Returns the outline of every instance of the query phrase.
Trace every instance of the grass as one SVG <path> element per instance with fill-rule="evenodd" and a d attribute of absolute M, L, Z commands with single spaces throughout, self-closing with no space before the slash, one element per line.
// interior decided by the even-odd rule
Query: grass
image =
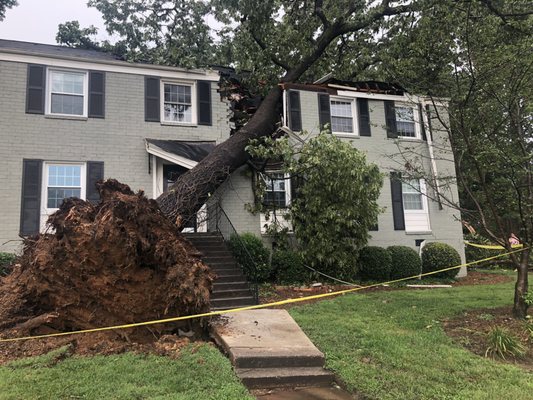
<path fill-rule="evenodd" d="M 183 349 L 179 358 L 174 360 L 166 357 L 128 353 L 120 355 L 88 357 L 68 357 L 68 349 L 62 348 L 43 356 L 18 360 L 0 368 L 0 399 L 160 399 L 215 400 L 238 399 L 253 399 L 238 380 L 232 371 L 230 363 L 214 346 L 203 344 L 198 347 L 190 346 Z"/>
<path fill-rule="evenodd" d="M 469 309 L 505 306 L 512 304 L 513 282 L 505 284 L 470 286 L 420 291 L 393 291 L 354 295 L 347 295 L 331 300 L 304 306 L 292 308 L 290 312 L 310 338 L 326 355 L 327 367 L 335 372 L 351 391 L 372 399 L 498 399 L 504 398 L 530 399 L 533 392 L 533 374 L 515 366 L 474 355 L 447 337 L 441 326 L 441 320 L 456 315 Z"/>

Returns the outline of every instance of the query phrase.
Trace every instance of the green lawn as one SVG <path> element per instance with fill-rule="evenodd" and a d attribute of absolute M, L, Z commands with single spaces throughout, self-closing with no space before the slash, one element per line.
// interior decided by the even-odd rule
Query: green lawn
<path fill-rule="evenodd" d="M 197 348 L 188 347 L 183 350 L 180 357 L 175 360 L 165 357 L 127 353 L 122 355 L 90 357 L 70 357 L 57 362 L 57 353 L 29 359 L 22 359 L 0 368 L 0 399 L 162 399 L 196 399 L 200 400 L 211 399 L 253 399 L 240 383 L 232 371 L 229 361 L 212 345 L 202 345 Z"/>
<path fill-rule="evenodd" d="M 442 330 L 439 321 L 468 309 L 504 306 L 512 304 L 513 283 L 496 285 L 482 285 L 420 291 L 398 291 L 380 292 L 363 295 L 347 295 L 331 300 L 294 308 L 289 311 L 310 338 L 326 355 L 327 367 L 335 372 L 345 383 L 349 390 L 373 399 L 529 399 L 533 399 L 533 375 L 519 368 L 474 355 L 451 341 Z"/>

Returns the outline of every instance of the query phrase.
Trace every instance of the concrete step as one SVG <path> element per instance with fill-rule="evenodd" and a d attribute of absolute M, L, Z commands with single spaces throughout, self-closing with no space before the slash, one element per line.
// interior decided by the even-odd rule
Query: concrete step
<path fill-rule="evenodd" d="M 227 250 L 207 251 L 209 252 L 201 251 L 201 252 L 203 256 L 202 258 L 218 259 L 219 258 L 229 258 L 233 259 L 233 255 L 230 251 L 226 249 Z"/>
<path fill-rule="evenodd" d="M 229 276 L 242 275 L 242 271 L 238 268 L 234 267 L 235 268 L 223 268 L 213 269 L 213 270 L 217 275 L 218 277 Z"/>
<path fill-rule="evenodd" d="M 241 269 L 235 261 L 222 261 L 216 262 L 214 261 L 207 263 L 204 261 L 209 267 L 216 270 L 217 269 L 236 268 L 240 270 L 242 270 Z"/>
<path fill-rule="evenodd" d="M 249 283 L 245 281 L 225 282 L 221 282 L 217 280 L 213 284 L 213 291 L 234 290 L 246 289 L 250 289 Z"/>
<path fill-rule="evenodd" d="M 237 274 L 220 276 L 214 281 L 217 283 L 239 283 L 246 282 L 246 279 L 242 273 Z"/>
<path fill-rule="evenodd" d="M 233 256 L 232 255 L 216 256 L 209 255 L 205 255 L 201 258 L 203 262 L 209 265 L 212 263 L 224 263 L 235 262 L 235 260 Z"/>
<path fill-rule="evenodd" d="M 200 252 L 206 255 L 213 251 L 217 252 L 224 251 L 228 251 L 229 253 L 229 249 L 222 243 L 216 243 L 218 244 L 202 245 L 198 245 L 194 244 L 195 248 Z"/>
<path fill-rule="evenodd" d="M 333 373 L 320 367 L 311 367 L 307 368 L 258 368 L 246 369 L 236 368 L 235 371 L 237 375 L 246 386 L 251 389 L 258 388 L 268 388 L 302 386 L 328 386 L 333 382 L 334 378 Z"/>
<path fill-rule="evenodd" d="M 215 299 L 211 298 L 211 308 L 221 309 L 226 308 L 241 307 L 239 306 L 251 305 L 255 304 L 255 300 L 253 296 L 249 296 L 235 297 L 229 298 Z"/>
<path fill-rule="evenodd" d="M 251 297 L 252 293 L 250 289 L 248 288 L 244 288 L 240 289 L 218 290 L 213 290 L 211 297 L 211 301 L 215 299 L 223 299 L 235 297 Z"/>
<path fill-rule="evenodd" d="M 258 352 L 253 349 L 240 348 L 237 352 L 233 354 L 231 360 L 235 368 L 240 368 L 244 369 L 253 368 L 300 368 L 323 367 L 325 360 L 323 355 L 320 351 L 300 354 L 296 352 L 279 351 L 273 347 L 268 353 Z"/>

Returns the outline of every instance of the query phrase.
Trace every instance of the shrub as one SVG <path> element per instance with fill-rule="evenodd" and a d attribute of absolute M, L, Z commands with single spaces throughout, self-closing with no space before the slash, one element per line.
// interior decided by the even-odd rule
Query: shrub
<path fill-rule="evenodd" d="M 422 264 L 422 272 L 425 273 L 431 272 L 461 264 L 461 258 L 458 252 L 450 245 L 443 243 L 432 242 L 427 244 L 423 247 L 421 256 Z M 458 269 L 452 269 L 428 276 L 430 277 L 449 278 L 453 278 L 458 274 Z"/>
<path fill-rule="evenodd" d="M 405 246 L 391 246 L 387 248 L 391 256 L 391 268 L 390 279 L 399 279 L 421 274 L 421 260 L 416 251 L 409 247 Z"/>
<path fill-rule="evenodd" d="M 488 347 L 485 353 L 485 356 L 499 356 L 504 359 L 508 356 L 517 357 L 521 357 L 525 354 L 526 350 L 525 348 L 516 337 L 511 334 L 507 329 L 498 327 L 493 327 L 487 335 Z"/>
<path fill-rule="evenodd" d="M 384 248 L 376 246 L 369 246 L 361 249 L 359 256 L 359 274 L 362 279 L 382 281 L 387 280 L 390 278 L 392 260 L 390 252 Z"/>
<path fill-rule="evenodd" d="M 312 277 L 312 272 L 304 266 L 304 260 L 298 253 L 290 250 L 275 250 L 272 254 L 271 267 L 277 282 L 281 284 L 287 284 L 304 283 L 310 281 Z"/>
<path fill-rule="evenodd" d="M 11 265 L 14 261 L 16 257 L 15 255 L 10 253 L 0 252 L 0 276 L 3 275 L 7 275 L 10 271 L 11 269 Z"/>
<path fill-rule="evenodd" d="M 245 273 L 248 277 L 256 280 L 256 282 L 266 282 L 271 276 L 271 270 L 269 261 L 270 253 L 260 238 L 250 233 L 244 233 L 240 235 L 235 234 L 231 236 L 229 243 L 232 252 L 237 261 L 242 267 Z"/>

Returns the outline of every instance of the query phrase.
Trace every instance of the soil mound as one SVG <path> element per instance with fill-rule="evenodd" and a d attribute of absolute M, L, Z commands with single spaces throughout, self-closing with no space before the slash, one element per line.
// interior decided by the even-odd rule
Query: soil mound
<path fill-rule="evenodd" d="M 156 202 L 145 197 L 142 191 L 135 193 L 128 187 L 115 180 L 108 180 L 97 185 L 102 200 L 97 204 L 73 198 L 65 200 L 58 211 L 49 217 L 50 232 L 25 240 L 23 253 L 11 274 L 0 280 L 0 338 L 68 331 L 145 321 L 168 317 L 206 312 L 209 308 L 209 298 L 214 276 L 200 260 L 197 251 L 181 235 L 175 225 L 170 222 L 160 210 Z M 116 331 L 110 335 L 120 340 L 146 340 L 147 334 L 154 341 L 164 334 L 182 330 L 190 330 L 190 321 Z M 0 353 L 6 351 L 6 346 L 16 347 L 19 351 L 25 346 L 36 347 L 28 342 L 0 343 Z"/>

